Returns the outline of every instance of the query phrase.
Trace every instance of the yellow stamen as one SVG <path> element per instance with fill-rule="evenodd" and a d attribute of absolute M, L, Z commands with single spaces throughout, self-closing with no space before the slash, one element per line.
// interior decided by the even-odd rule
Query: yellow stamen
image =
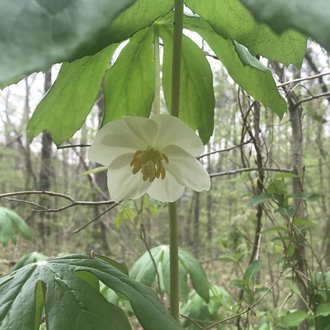
<path fill-rule="evenodd" d="M 167 164 L 169 162 L 167 156 L 159 151 L 149 146 L 145 151 L 139 150 L 134 154 L 130 164 L 132 167 L 132 173 L 135 174 L 141 171 L 144 181 L 152 182 L 157 178 L 165 179 L 166 172 L 163 163 L 164 160 Z"/>

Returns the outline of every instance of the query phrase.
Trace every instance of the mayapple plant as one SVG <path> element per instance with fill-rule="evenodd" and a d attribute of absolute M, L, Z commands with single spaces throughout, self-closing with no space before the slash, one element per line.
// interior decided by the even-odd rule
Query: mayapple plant
<path fill-rule="evenodd" d="M 171 315 L 178 321 L 179 315 L 177 215 L 174 202 L 181 196 L 185 187 L 200 191 L 210 189 L 210 178 L 196 158 L 212 135 L 215 103 L 211 68 L 203 50 L 188 36 L 182 34 L 183 28 L 199 34 L 226 68 L 233 80 L 256 100 L 282 117 L 286 111 L 286 102 L 278 90 L 270 70 L 257 60 L 256 54 L 273 61 L 300 66 L 305 53 L 307 36 L 311 36 L 330 51 L 329 24 L 330 8 L 326 0 L 277 0 L 135 0 L 55 1 L 51 0 L 27 1 L 0 0 L 0 88 L 14 83 L 30 73 L 49 69 L 53 63 L 63 62 L 58 78 L 49 92 L 36 109 L 28 125 L 28 134 L 31 139 L 44 130 L 50 132 L 55 143 L 59 145 L 74 135 L 84 122 L 102 88 L 105 98 L 103 125 L 90 150 L 90 158 L 108 167 L 108 184 L 111 198 L 117 201 L 139 198 L 145 194 L 169 204 L 170 223 Z M 51 259 L 30 265 L 0 279 L 0 329 L 38 329 L 44 309 L 48 329 L 72 329 L 70 321 L 77 317 L 79 329 L 99 328 L 124 329 L 131 328 L 123 313 L 100 298 L 97 278 L 128 298 L 139 321 L 146 330 L 161 329 L 177 329 L 178 325 L 166 312 L 151 290 L 134 281 L 114 262 L 105 258 L 84 255 Z M 160 75 L 167 106 L 171 115 L 156 115 L 150 118 L 152 103 L 160 92 Z M 115 61 L 113 55 L 118 46 L 129 40 Z M 162 69 L 159 60 L 159 39 L 162 39 L 163 55 Z M 191 10 L 184 14 L 184 5 Z M 58 315 L 59 305 L 63 313 Z"/>

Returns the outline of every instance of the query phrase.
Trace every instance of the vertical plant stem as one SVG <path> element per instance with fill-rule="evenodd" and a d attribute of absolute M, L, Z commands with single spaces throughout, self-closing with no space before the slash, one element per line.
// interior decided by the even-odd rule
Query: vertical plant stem
<path fill-rule="evenodd" d="M 177 212 L 177 208 L 176 201 L 168 204 L 169 213 L 170 237 L 170 310 L 172 317 L 179 321 L 179 278 L 178 255 L 178 233 Z"/>
<path fill-rule="evenodd" d="M 182 32 L 183 28 L 183 0 L 175 0 L 174 27 L 173 47 L 172 62 L 172 77 L 171 100 L 171 114 L 174 116 L 179 117 L 180 89 L 180 81 L 181 59 Z"/>
<path fill-rule="evenodd" d="M 178 233 L 177 210 L 176 202 L 168 204 L 169 211 L 170 243 L 170 309 L 172 317 L 179 321 L 179 269 L 178 246 Z M 180 93 L 180 79 L 181 57 L 182 32 L 183 26 L 183 0 L 175 0 L 174 29 L 173 47 L 172 68 L 171 105 L 171 115 L 178 117 L 179 115 Z"/>
<path fill-rule="evenodd" d="M 154 57 L 155 75 L 154 77 L 155 81 L 154 98 L 153 111 L 155 115 L 160 114 L 160 108 L 161 104 L 160 95 L 160 73 L 161 69 L 160 65 L 160 61 L 159 40 L 159 28 L 157 24 L 157 22 L 154 26 Z"/>

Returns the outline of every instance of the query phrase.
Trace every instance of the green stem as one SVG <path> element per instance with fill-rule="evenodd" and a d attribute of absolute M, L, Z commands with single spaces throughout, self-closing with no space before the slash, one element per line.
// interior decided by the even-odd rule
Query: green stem
<path fill-rule="evenodd" d="M 171 107 L 171 114 L 174 116 L 179 117 L 180 89 L 180 81 L 181 59 L 182 32 L 183 28 L 183 0 L 175 0 L 174 24 L 173 50 L 172 59 L 172 72 Z"/>
<path fill-rule="evenodd" d="M 160 114 L 161 101 L 160 94 L 160 73 L 161 69 L 160 65 L 160 61 L 159 40 L 159 28 L 157 24 L 158 23 L 155 23 L 154 28 L 154 54 L 155 74 L 154 78 L 155 80 L 154 100 L 153 111 L 155 115 Z"/>
<path fill-rule="evenodd" d="M 178 234 L 177 211 L 177 207 L 175 202 L 173 202 L 168 204 L 169 213 L 170 237 L 170 310 L 172 317 L 179 321 L 179 275 L 178 252 Z"/>
<path fill-rule="evenodd" d="M 171 109 L 171 115 L 178 117 L 179 115 L 180 93 L 180 81 L 181 59 L 182 32 L 183 28 L 183 0 L 175 0 L 174 23 L 173 51 L 172 64 Z M 176 203 L 174 202 L 168 204 L 169 209 L 170 235 L 170 309 L 172 317 L 179 321 L 179 268 L 178 245 L 178 232 L 177 209 Z"/>

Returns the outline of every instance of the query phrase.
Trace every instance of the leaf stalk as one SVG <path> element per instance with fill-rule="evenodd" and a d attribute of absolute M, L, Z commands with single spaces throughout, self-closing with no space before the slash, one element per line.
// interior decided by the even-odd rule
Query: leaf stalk
<path fill-rule="evenodd" d="M 182 35 L 183 27 L 183 0 L 176 0 L 174 10 L 174 32 L 173 43 L 172 66 L 172 75 L 171 98 L 171 115 L 178 117 L 179 115 L 180 93 L 180 82 L 181 60 Z M 179 269 L 178 246 L 178 231 L 177 210 L 177 206 L 175 202 L 168 204 L 169 214 L 170 240 L 170 311 L 173 318 L 179 321 Z"/>

